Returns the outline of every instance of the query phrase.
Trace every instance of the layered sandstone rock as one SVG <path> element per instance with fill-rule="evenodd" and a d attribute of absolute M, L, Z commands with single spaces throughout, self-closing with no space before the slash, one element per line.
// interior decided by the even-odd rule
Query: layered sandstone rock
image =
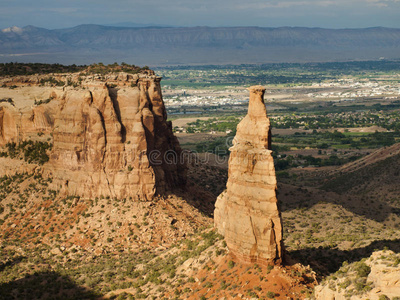
<path fill-rule="evenodd" d="M 273 160 L 270 148 L 270 124 L 266 111 L 263 98 L 265 90 L 262 86 L 252 86 L 250 90 L 250 97 L 248 113 L 244 119 L 237 125 L 237 133 L 233 141 L 233 145 L 230 149 L 229 168 L 227 188 L 217 199 L 214 215 L 215 226 L 224 237 L 229 248 L 233 254 L 247 261 L 263 263 L 279 263 L 282 259 L 282 228 L 280 212 L 277 205 L 276 190 L 277 185 Z"/>
<path fill-rule="evenodd" d="M 373 300 L 386 299 L 394 299 L 400 295 L 400 266 L 398 263 L 400 260 L 400 255 L 390 250 L 379 251 L 373 252 L 370 257 L 365 260 L 345 265 L 333 276 L 328 277 L 323 283 L 315 287 L 315 299 L 320 300 L 344 300 L 348 299 L 355 300 L 369 299 Z M 358 288 L 363 285 L 370 288 Z"/>
<path fill-rule="evenodd" d="M 53 129 L 54 119 L 59 108 L 57 101 L 51 101 L 57 97 L 57 94 L 63 94 L 63 88 L 54 89 L 36 86 L 32 86 L 31 83 L 24 85 L 24 81 L 18 83 L 22 86 L 15 89 L 4 88 L 0 88 L 0 98 L 8 98 L 12 100 L 11 103 L 0 102 L 0 148 L 8 143 L 19 143 L 25 140 L 34 140 L 41 136 L 46 135 L 46 139 L 51 139 L 50 135 Z M 5 78 L 10 81 L 15 78 Z M 0 79 L 0 84 L 5 81 Z"/>
<path fill-rule="evenodd" d="M 5 106 L 5 105 L 0 107 L 0 146 L 2 146 L 8 143 L 12 142 L 16 142 L 18 135 L 18 130 L 17 126 L 18 120 L 19 119 L 18 112 L 10 105 Z"/>
<path fill-rule="evenodd" d="M 0 143 L 3 145 L 9 142 L 20 142 L 35 135 L 51 140 L 53 146 L 49 162 L 43 166 L 44 175 L 53 178 L 52 188 L 68 195 L 76 195 L 84 197 L 106 197 L 151 199 L 155 194 L 162 194 L 168 189 L 185 184 L 186 168 L 177 139 L 173 134 L 171 123 L 166 121 L 166 112 L 161 94 L 160 79 L 151 72 L 145 74 L 131 74 L 123 73 L 79 78 L 84 86 L 56 88 L 49 96 L 50 103 L 38 105 L 27 111 L 19 111 L 14 107 L 0 106 Z M 67 81 L 78 80 L 78 76 L 69 76 Z"/>
<path fill-rule="evenodd" d="M 55 110 L 47 106 L 42 106 L 34 107 L 29 110 L 20 111 L 12 106 L 0 106 L 0 146 L 3 146 L 8 143 L 18 143 L 24 140 L 35 138 L 39 134 L 45 133 L 50 134 L 53 126 Z"/>

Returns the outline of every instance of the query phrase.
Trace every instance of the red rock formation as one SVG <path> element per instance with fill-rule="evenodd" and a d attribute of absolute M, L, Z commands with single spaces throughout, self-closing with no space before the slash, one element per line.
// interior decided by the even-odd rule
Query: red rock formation
<path fill-rule="evenodd" d="M 51 103 L 51 104 L 35 106 L 30 109 L 24 109 L 20 110 L 9 104 L 2 104 L 0 107 L 0 146 L 3 146 L 8 143 L 18 143 L 24 140 L 37 139 L 38 135 L 46 134 L 49 135 L 52 131 L 54 123 L 54 119 L 58 108 L 55 102 Z"/>
<path fill-rule="evenodd" d="M 237 133 L 233 141 L 233 145 L 230 149 L 229 168 L 227 189 L 218 197 L 214 214 L 214 222 L 218 230 L 225 238 L 228 247 L 233 254 L 246 261 L 262 263 L 279 263 L 282 259 L 282 228 L 280 212 L 277 205 L 276 190 L 277 185 L 273 160 L 270 148 L 270 124 L 266 111 L 263 98 L 265 90 L 262 86 L 252 86 L 250 90 L 250 97 L 248 113 L 244 119 L 237 125 Z"/>
<path fill-rule="evenodd" d="M 12 142 L 16 142 L 18 135 L 18 130 L 17 126 L 18 118 L 18 114 L 16 110 L 8 105 L 9 106 L 4 106 L 0 107 L 0 145 L 4 145 L 7 143 Z"/>
<path fill-rule="evenodd" d="M 8 142 L 18 142 L 41 132 L 52 133 L 53 146 L 49 162 L 43 166 L 44 174 L 53 178 L 52 188 L 68 195 L 78 195 L 84 197 L 106 197 L 151 199 L 154 195 L 163 193 L 167 190 L 185 183 L 186 173 L 186 164 L 182 161 L 180 145 L 172 132 L 171 123 L 166 121 L 167 117 L 161 93 L 160 78 L 150 72 L 133 75 L 124 73 L 101 76 L 92 75 L 80 78 L 85 88 L 64 87 L 56 89 L 51 94 L 51 103 L 36 106 L 28 112 L 19 112 L 14 108 L 0 108 L 0 141 L 3 145 Z M 69 75 L 68 79 L 77 81 L 78 79 Z"/>

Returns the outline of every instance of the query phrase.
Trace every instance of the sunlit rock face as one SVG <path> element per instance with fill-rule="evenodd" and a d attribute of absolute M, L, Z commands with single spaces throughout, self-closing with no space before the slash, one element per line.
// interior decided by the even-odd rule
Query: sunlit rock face
<path fill-rule="evenodd" d="M 150 199 L 175 187 L 184 185 L 186 178 L 186 167 L 180 146 L 172 131 L 172 123 L 168 122 L 161 91 L 160 80 L 151 70 L 144 74 L 132 74 L 122 73 L 94 76 L 78 77 L 82 84 L 78 87 L 66 86 L 52 90 L 47 87 L 35 86 L 35 89 L 50 89 L 49 103 L 34 106 L 30 109 L 19 110 L 11 105 L 3 105 L 0 109 L 0 145 L 12 142 L 18 143 L 24 140 L 44 135 L 53 145 L 48 162 L 42 167 L 43 175 L 52 178 L 51 188 L 64 194 L 95 198 L 100 197 Z M 67 79 L 75 83 L 78 79 L 71 76 Z M 56 78 L 63 81 L 64 77 Z M 36 83 L 29 82 L 33 87 Z M 25 84 L 18 82 L 21 86 Z"/>
<path fill-rule="evenodd" d="M 55 119 L 53 135 L 54 143 L 48 170 L 61 189 L 68 193 L 90 197 L 107 196 L 121 198 L 131 197 L 135 198 L 150 199 L 156 194 L 163 194 L 167 189 L 184 184 L 186 169 L 181 157 L 181 150 L 178 142 L 172 132 L 171 124 L 166 121 L 167 116 L 162 98 L 160 84 L 160 78 L 153 75 L 136 77 L 134 87 L 115 87 L 111 88 L 106 85 L 96 86 L 88 90 L 73 91 L 65 93 L 62 97 L 59 112 Z M 173 159 L 166 159 L 170 152 Z"/>
<path fill-rule="evenodd" d="M 271 136 L 270 125 L 263 99 L 265 89 L 261 86 L 251 86 L 250 91 L 250 97 L 248 113 L 244 119 L 237 125 L 237 133 L 233 141 L 233 145 L 230 149 L 229 168 L 227 188 L 217 199 L 214 215 L 214 222 L 217 229 L 224 237 L 231 252 L 240 259 L 247 261 L 267 264 L 278 263 L 282 262 L 282 229 L 281 216 L 277 204 L 276 191 L 277 185 L 273 160 L 270 148 L 270 140 Z"/>

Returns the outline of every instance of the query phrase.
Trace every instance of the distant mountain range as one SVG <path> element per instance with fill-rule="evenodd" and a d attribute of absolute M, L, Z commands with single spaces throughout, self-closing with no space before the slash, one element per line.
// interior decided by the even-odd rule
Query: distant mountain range
<path fill-rule="evenodd" d="M 139 28 L 148 27 L 177 27 L 175 26 L 171 26 L 159 24 L 153 23 L 144 24 L 144 23 L 125 22 L 120 22 L 122 23 L 115 23 L 107 24 L 103 24 L 104 26 L 123 27 L 135 27 Z"/>
<path fill-rule="evenodd" d="M 129 63 L 151 66 L 197 64 L 231 64 L 285 62 L 342 61 L 353 60 L 377 60 L 381 58 L 395 59 L 400 58 L 400 29 L 384 28 L 380 27 L 360 29 L 333 29 L 290 27 L 269 28 L 251 27 L 124 27 L 93 25 L 81 25 L 71 28 L 50 30 L 31 26 L 22 28 L 12 27 L 0 31 L 0 62 L 45 62 L 69 64 L 84 64 L 96 62 L 110 63 L 123 61 Z"/>

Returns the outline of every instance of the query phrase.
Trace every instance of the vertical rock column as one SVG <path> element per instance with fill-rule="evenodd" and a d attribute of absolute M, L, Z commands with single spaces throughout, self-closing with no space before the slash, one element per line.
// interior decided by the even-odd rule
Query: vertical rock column
<path fill-rule="evenodd" d="M 237 125 L 237 133 L 233 141 L 233 145 L 230 149 L 229 168 L 227 188 L 217 199 L 214 215 L 214 223 L 219 232 L 224 236 L 228 247 L 233 254 L 242 260 L 266 264 L 273 264 L 282 262 L 282 231 L 281 216 L 277 204 L 276 191 L 277 185 L 273 160 L 270 148 L 270 124 L 263 99 L 265 88 L 261 86 L 251 86 L 250 91 L 250 97 L 248 113 L 244 119 Z"/>

